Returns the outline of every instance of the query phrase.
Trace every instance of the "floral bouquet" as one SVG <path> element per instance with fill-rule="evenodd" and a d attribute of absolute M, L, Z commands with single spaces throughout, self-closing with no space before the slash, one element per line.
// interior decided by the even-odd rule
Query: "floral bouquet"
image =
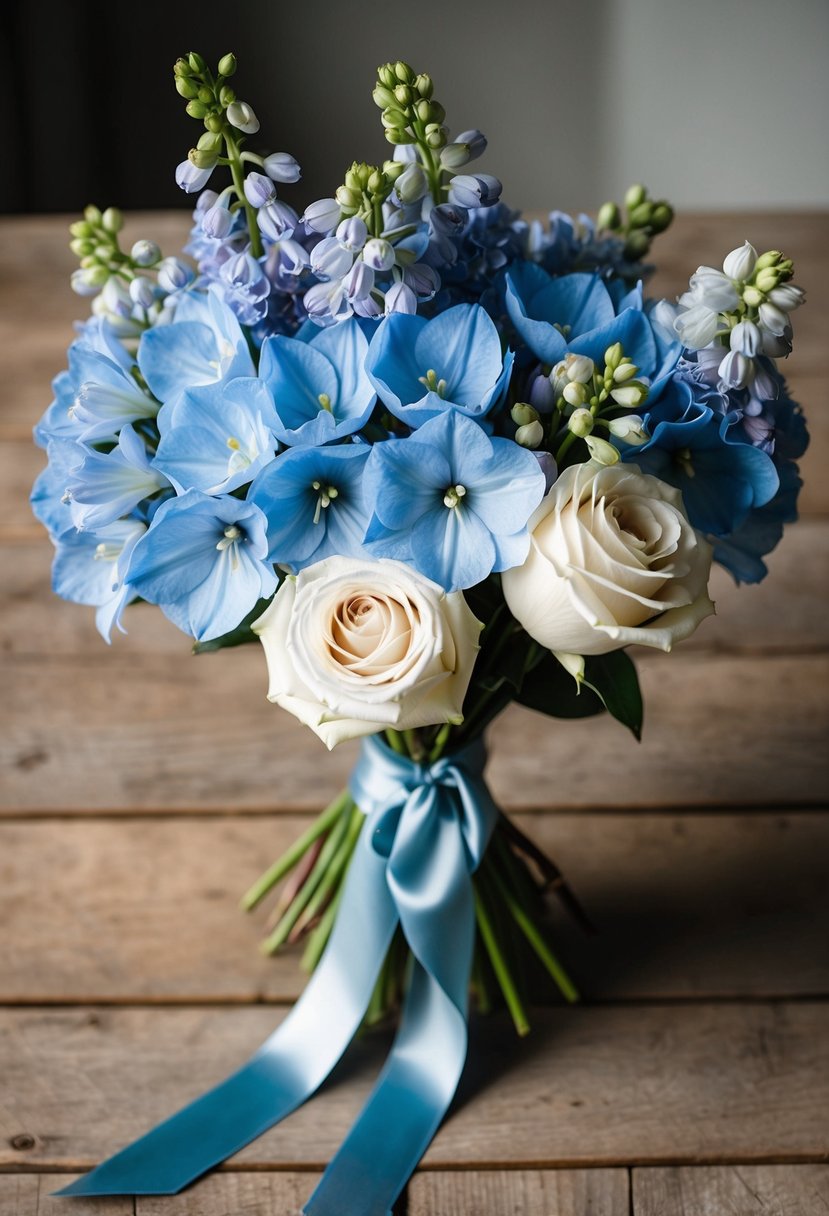
<path fill-rule="evenodd" d="M 488 146 L 478 129 L 451 138 L 431 78 L 398 61 L 380 67 L 373 94 L 393 156 L 378 166 L 355 161 L 332 195 L 297 209 L 281 197 L 301 176 L 293 156 L 246 150 L 260 123 L 231 85 L 237 62 L 227 54 L 214 70 L 195 52 L 175 63 L 175 87 L 204 131 L 175 174 L 184 192 L 198 194 L 186 259 L 163 254 L 151 239 L 120 248 L 121 214 L 90 207 L 70 231 L 80 263 L 72 287 L 92 301 L 35 435 L 49 456 L 31 499 L 55 546 L 54 588 L 61 597 L 93 606 L 107 642 L 133 601 L 151 602 L 194 640 L 197 654 L 261 640 L 269 672 L 269 697 L 312 729 L 328 747 L 362 736 L 361 756 L 346 789 L 244 898 L 249 909 L 282 882 L 266 950 L 303 939 L 311 982 L 289 1018 L 238 1073 L 68 1188 L 69 1194 L 174 1193 L 311 1097 L 361 1027 L 401 1008 L 400 1028 L 376 1088 L 306 1207 L 308 1214 L 387 1213 L 420 1158 L 453 1097 L 466 1054 L 468 992 L 482 1009 L 502 995 L 520 1034 L 529 1029 L 523 981 L 529 959 L 572 1001 L 577 993 L 552 950 L 544 920 L 544 891 L 555 888 L 576 916 L 581 912 L 558 870 L 495 806 L 484 782 L 484 730 L 512 700 L 555 717 L 586 717 L 607 710 L 639 736 L 643 708 L 629 645 L 670 650 L 714 610 L 707 589 L 712 558 L 749 583 L 766 574 L 763 558 L 794 518 L 806 429 L 776 363 L 791 350 L 790 313 L 804 301 L 787 258 L 743 244 L 717 268 L 700 267 L 676 303 L 645 298 L 646 255 L 673 212 L 638 185 L 592 220 L 552 211 L 546 224 L 527 222 L 502 202 L 500 181 L 470 168 Z"/>

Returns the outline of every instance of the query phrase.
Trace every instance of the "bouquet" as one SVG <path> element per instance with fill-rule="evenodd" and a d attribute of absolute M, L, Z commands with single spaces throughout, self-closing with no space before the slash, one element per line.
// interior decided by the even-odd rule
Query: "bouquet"
<path fill-rule="evenodd" d="M 300 168 L 291 154 L 247 150 L 260 122 L 232 85 L 237 61 L 226 54 L 214 70 L 195 52 L 175 63 L 175 86 L 203 131 L 175 175 L 184 192 L 198 195 L 186 257 L 167 256 L 148 238 L 121 249 L 121 213 L 89 207 L 71 228 L 75 290 L 92 301 L 34 438 L 49 454 L 31 500 L 55 547 L 53 586 L 59 596 L 92 606 L 106 642 L 139 600 L 155 604 L 206 653 L 260 640 L 269 670 L 268 698 L 303 721 L 329 748 L 359 736 L 362 753 L 347 788 L 243 898 L 249 909 L 282 883 L 265 950 L 305 940 L 304 966 L 315 973 L 290 1017 L 238 1073 L 66 1190 L 86 1194 L 175 1192 L 311 1097 L 361 1026 L 403 1010 L 397 1038 L 373 1094 L 308 1204 L 308 1214 L 387 1212 L 431 1139 L 453 1096 L 465 1058 L 468 992 L 482 1009 L 503 998 L 521 1035 L 529 1029 L 524 980 L 531 962 L 571 1001 L 578 997 L 548 938 L 543 895 L 554 888 L 577 917 L 583 915 L 557 868 L 497 809 L 484 783 L 484 731 L 512 700 L 557 718 L 610 712 L 639 737 L 643 706 L 629 645 L 671 650 L 715 610 L 707 590 L 712 559 L 746 583 L 765 576 L 764 559 L 795 514 L 806 428 L 777 365 L 792 347 L 790 313 L 804 301 L 788 258 L 745 245 L 726 254 L 721 269 L 700 266 L 676 302 L 645 297 L 650 244 L 672 221 L 672 209 L 638 184 L 592 219 L 552 211 L 546 223 L 528 222 L 501 201 L 501 182 L 472 168 L 488 146 L 476 128 L 451 137 L 431 79 L 399 61 L 379 68 L 373 94 L 393 156 L 377 165 L 354 161 L 331 197 L 293 206 Z"/>

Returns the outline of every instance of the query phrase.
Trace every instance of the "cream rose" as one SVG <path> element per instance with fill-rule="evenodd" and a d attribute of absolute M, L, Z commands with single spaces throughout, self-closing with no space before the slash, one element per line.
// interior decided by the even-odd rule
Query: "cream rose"
<path fill-rule="evenodd" d="M 689 524 L 679 491 L 630 464 L 603 466 L 591 462 L 566 468 L 528 522 L 532 543 L 525 563 L 502 573 L 503 592 L 510 610 L 533 638 L 561 656 L 602 654 L 633 643 L 670 650 L 674 643 L 688 637 L 715 608 L 707 593 L 712 547 Z"/>
<path fill-rule="evenodd" d="M 334 556 L 312 565 L 283 583 L 267 610 L 252 626 L 264 645 L 269 674 L 268 699 L 285 708 L 313 730 L 330 749 L 345 740 L 387 728 L 404 729 L 462 720 L 462 706 L 476 657 L 481 626 L 460 592 L 446 594 L 441 587 L 400 562 L 389 560 L 370 561 Z"/>

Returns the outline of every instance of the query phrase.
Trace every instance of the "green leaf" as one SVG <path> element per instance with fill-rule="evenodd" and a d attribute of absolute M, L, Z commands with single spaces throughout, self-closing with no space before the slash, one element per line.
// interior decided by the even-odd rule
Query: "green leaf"
<path fill-rule="evenodd" d="M 582 683 L 580 690 L 574 679 L 550 652 L 546 652 L 538 664 L 528 671 L 516 696 L 516 700 L 527 707 L 550 716 L 561 718 L 582 718 L 596 715 L 604 711 L 605 706 L 602 699 L 595 689 Z"/>
<path fill-rule="evenodd" d="M 630 657 L 621 649 L 602 655 L 587 657 L 585 663 L 585 684 L 599 697 L 610 714 L 631 730 L 637 741 L 641 741 L 643 718 L 643 703 L 636 668 Z"/>
<path fill-rule="evenodd" d="M 261 615 L 271 601 L 266 599 L 260 599 L 256 605 L 239 624 L 235 629 L 217 638 L 202 642 L 195 642 L 191 652 L 196 655 L 215 652 L 229 647 L 233 647 L 259 640 L 257 635 L 251 630 L 251 623 Z"/>

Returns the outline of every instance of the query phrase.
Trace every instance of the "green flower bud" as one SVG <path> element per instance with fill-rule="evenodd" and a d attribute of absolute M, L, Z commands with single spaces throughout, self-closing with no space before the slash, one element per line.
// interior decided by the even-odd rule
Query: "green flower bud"
<path fill-rule="evenodd" d="M 94 235 L 94 231 L 93 226 L 85 221 L 77 221 L 72 223 L 69 227 L 70 234 L 74 237 L 79 238 L 88 238 Z"/>
<path fill-rule="evenodd" d="M 99 208 L 90 204 L 84 210 L 84 218 L 90 225 L 101 226 L 102 214 Z"/>
<path fill-rule="evenodd" d="M 743 290 L 742 297 L 745 303 L 751 307 L 757 307 L 763 302 L 764 298 L 763 293 L 753 286 L 748 286 Z"/>
<path fill-rule="evenodd" d="M 568 430 L 578 437 L 585 438 L 592 433 L 594 425 L 594 417 L 590 410 L 586 408 L 581 407 L 574 410 L 568 421 Z"/>
<path fill-rule="evenodd" d="M 388 63 L 378 68 L 377 73 L 378 79 L 382 85 L 390 89 L 394 88 L 397 82 L 394 70 L 394 65 Z"/>
<path fill-rule="evenodd" d="M 376 105 L 381 109 L 386 109 L 395 108 L 397 104 L 395 94 L 388 88 L 382 84 L 378 83 L 372 93 L 372 97 Z"/>
<path fill-rule="evenodd" d="M 392 144 L 397 145 L 403 145 L 415 143 L 415 137 L 404 130 L 390 128 L 385 130 L 384 134 L 387 141 Z"/>
<path fill-rule="evenodd" d="M 755 271 L 759 272 L 770 267 L 776 267 L 784 257 L 780 251 L 772 250 L 764 253 L 758 257 L 755 266 Z"/>
<path fill-rule="evenodd" d="M 199 150 L 218 154 L 222 148 L 222 139 L 219 134 L 211 131 L 205 131 L 200 136 L 196 145 Z"/>
<path fill-rule="evenodd" d="M 214 101 L 214 93 L 210 88 L 203 86 L 198 91 L 198 100 L 207 105 Z"/>
<path fill-rule="evenodd" d="M 220 115 L 213 113 L 209 113 L 204 120 L 205 126 L 207 130 L 216 133 L 220 133 L 223 129 L 224 121 Z"/>
<path fill-rule="evenodd" d="M 218 160 L 218 156 L 217 152 L 199 148 L 192 148 L 188 153 L 188 158 L 192 164 L 201 169 L 214 168 Z"/>
<path fill-rule="evenodd" d="M 646 400 L 648 393 L 648 387 L 639 381 L 631 381 L 610 390 L 610 397 L 619 405 L 625 408 L 637 408 Z"/>
<path fill-rule="evenodd" d="M 623 357 L 623 348 L 621 342 L 617 342 L 607 348 L 604 354 L 604 359 L 606 367 L 613 371 L 620 365 Z"/>
<path fill-rule="evenodd" d="M 640 184 L 636 184 L 629 187 L 624 197 L 624 201 L 625 205 L 628 210 L 635 208 L 645 201 L 647 194 L 646 188 Z"/>
<path fill-rule="evenodd" d="M 76 238 L 70 242 L 70 249 L 72 253 L 79 258 L 85 257 L 92 253 L 94 249 L 94 243 L 88 239 Z"/>
<path fill-rule="evenodd" d="M 759 291 L 766 293 L 774 289 L 777 285 L 779 276 L 777 270 L 771 267 L 767 267 L 754 275 L 754 284 Z"/>
<path fill-rule="evenodd" d="M 174 64 L 174 74 L 178 77 L 189 77 L 191 69 L 186 59 L 180 57 Z"/>
<path fill-rule="evenodd" d="M 176 90 L 181 96 L 187 99 L 191 99 L 197 97 L 198 91 L 197 87 L 193 84 L 191 80 L 182 76 L 176 76 L 175 83 Z"/>
<path fill-rule="evenodd" d="M 651 217 L 650 227 L 654 233 L 660 233 L 665 231 L 673 221 L 674 217 L 674 210 L 665 200 L 661 200 L 654 205 Z"/>
<path fill-rule="evenodd" d="M 344 182 L 346 187 L 360 195 L 366 183 L 366 178 L 360 171 L 360 167 L 356 164 L 346 172 Z"/>
<path fill-rule="evenodd" d="M 646 201 L 629 211 L 628 220 L 630 225 L 636 228 L 641 228 L 648 227 L 651 222 L 653 211 L 652 205 Z"/>
<path fill-rule="evenodd" d="M 89 286 L 94 287 L 104 287 L 110 276 L 110 272 L 106 266 L 94 265 L 86 269 L 84 277 Z"/>
<path fill-rule="evenodd" d="M 414 88 L 421 98 L 431 98 L 433 91 L 433 82 L 431 78 L 428 74 L 419 74 L 416 78 L 414 84 Z"/>
<path fill-rule="evenodd" d="M 519 427 L 528 425 L 539 420 L 539 414 L 530 404 L 518 402 L 511 408 L 510 415 L 513 422 Z"/>
<path fill-rule="evenodd" d="M 645 255 L 650 247 L 650 240 L 644 231 L 638 230 L 629 234 L 626 240 L 624 248 L 624 256 L 631 260 L 637 260 Z"/>
<path fill-rule="evenodd" d="M 415 78 L 415 74 L 409 65 L 402 61 L 397 61 L 394 66 L 394 74 L 398 82 L 405 84 L 411 84 Z"/>
<path fill-rule="evenodd" d="M 368 191 L 372 194 L 376 194 L 382 191 L 386 188 L 387 184 L 381 171 L 375 169 L 368 178 L 367 185 Z"/>
<path fill-rule="evenodd" d="M 110 246 L 103 244 L 99 244 L 94 246 L 93 247 L 92 252 L 96 260 L 100 262 L 108 262 L 112 251 Z"/>
<path fill-rule="evenodd" d="M 236 100 L 236 95 L 234 90 L 228 86 L 223 86 L 219 93 L 219 100 L 221 105 L 226 108 Z"/>
<path fill-rule="evenodd" d="M 383 164 L 382 169 L 383 173 L 388 181 L 393 183 L 405 171 L 408 166 L 405 162 L 390 160 L 386 160 Z"/>
<path fill-rule="evenodd" d="M 591 459 L 602 465 L 609 466 L 617 463 L 620 459 L 620 454 L 617 448 L 605 440 L 589 434 L 584 438 L 590 453 Z"/>
<path fill-rule="evenodd" d="M 565 401 L 570 405 L 576 407 L 583 406 L 587 400 L 588 396 L 585 385 L 579 382 L 573 381 L 567 383 L 564 387 L 562 394 Z"/>
<path fill-rule="evenodd" d="M 123 217 L 121 211 L 114 207 L 108 207 L 102 216 L 102 224 L 104 229 L 109 233 L 114 234 L 120 231 L 123 226 Z"/>
<path fill-rule="evenodd" d="M 780 262 L 777 268 L 778 278 L 778 282 L 784 282 L 790 280 L 793 274 L 794 265 L 792 259 L 787 258 Z"/>
<path fill-rule="evenodd" d="M 198 100 L 190 100 L 185 108 L 188 115 L 196 119 L 203 119 L 206 115 L 208 111 L 204 103 Z"/>
<path fill-rule="evenodd" d="M 228 53 L 219 60 L 218 67 L 218 72 L 221 76 L 228 77 L 232 76 L 236 72 L 237 66 L 237 61 L 234 54 Z"/>
<path fill-rule="evenodd" d="M 606 202 L 599 210 L 597 218 L 597 227 L 601 230 L 615 230 L 620 226 L 621 220 L 620 212 L 617 204 L 610 202 Z"/>
<path fill-rule="evenodd" d="M 385 109 L 381 115 L 381 121 L 386 128 L 395 129 L 405 129 L 408 125 L 409 120 L 400 110 L 392 109 Z"/>
<path fill-rule="evenodd" d="M 405 107 L 411 105 L 415 98 L 413 90 L 408 84 L 400 84 L 394 89 L 394 93 L 396 104 Z"/>
<path fill-rule="evenodd" d="M 519 426 L 516 432 L 515 439 L 518 444 L 523 447 L 529 449 L 537 449 L 543 441 L 544 436 L 543 432 L 543 428 L 540 422 L 537 420 L 525 425 Z"/>
<path fill-rule="evenodd" d="M 81 268 L 86 269 L 98 265 L 98 259 L 92 254 L 87 254 L 80 259 L 80 264 Z"/>
<path fill-rule="evenodd" d="M 189 65 L 192 72 L 201 74 L 207 70 L 207 64 L 203 57 L 198 52 L 190 52 L 188 56 Z"/>
<path fill-rule="evenodd" d="M 446 115 L 446 111 L 442 104 L 432 99 L 429 103 L 430 106 L 429 121 L 439 124 L 444 122 Z"/>
<path fill-rule="evenodd" d="M 440 149 L 446 145 L 447 141 L 447 134 L 444 128 L 437 126 L 433 126 L 431 130 L 427 129 L 426 142 L 429 147 L 436 150 Z"/>
<path fill-rule="evenodd" d="M 355 191 L 344 185 L 339 187 L 335 194 L 336 201 L 344 211 L 350 212 L 354 212 L 359 208 L 361 201 L 361 191 Z"/>
<path fill-rule="evenodd" d="M 621 363 L 613 372 L 613 382 L 616 384 L 622 384 L 633 378 L 639 370 L 637 366 L 627 359 Z"/>

